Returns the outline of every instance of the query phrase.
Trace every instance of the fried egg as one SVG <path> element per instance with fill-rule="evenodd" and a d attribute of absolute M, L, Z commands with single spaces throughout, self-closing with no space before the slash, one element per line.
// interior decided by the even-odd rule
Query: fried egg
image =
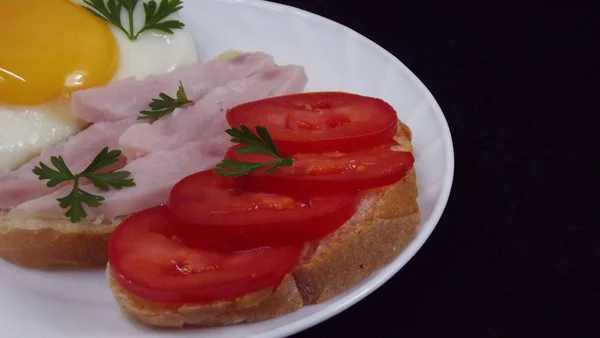
<path fill-rule="evenodd" d="M 173 34 L 152 30 L 144 31 L 134 42 L 119 28 L 93 15 L 81 6 L 82 1 L 57 0 L 0 0 L 0 172 L 12 170 L 49 147 L 79 132 L 87 124 L 71 116 L 70 95 L 74 91 L 97 86 L 103 86 L 124 78 L 134 77 L 139 79 L 152 74 L 167 73 L 178 67 L 198 62 L 193 38 L 186 29 L 176 29 Z M 139 30 L 145 20 L 141 0 L 134 13 L 134 27 Z M 176 13 L 169 16 L 169 20 L 182 20 Z M 122 22 L 128 24 L 126 13 L 122 13 Z"/>

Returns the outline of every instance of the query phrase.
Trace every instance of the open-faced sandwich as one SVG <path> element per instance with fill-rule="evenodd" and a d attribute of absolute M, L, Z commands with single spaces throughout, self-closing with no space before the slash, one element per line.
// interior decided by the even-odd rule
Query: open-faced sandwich
<path fill-rule="evenodd" d="M 56 84 L 38 97 L 19 97 L 21 83 L 0 87 L 0 113 L 12 114 L 14 125 L 0 124 L 2 134 L 27 122 L 20 112 L 32 108 L 42 112 L 50 105 L 64 109 L 62 121 L 71 121 L 63 136 L 53 139 L 48 137 L 1 163 L 0 172 L 0 257 L 21 266 L 37 268 L 107 268 L 108 283 L 121 309 L 146 323 L 157 326 L 180 327 L 186 325 L 214 326 L 266 320 L 328 299 L 348 289 L 393 259 L 412 237 L 420 221 L 410 129 L 398 119 L 396 111 L 381 99 L 336 91 L 302 93 L 309 79 L 300 65 L 277 65 L 272 56 L 262 52 L 235 52 L 204 62 L 196 62 L 195 55 L 179 65 L 180 56 L 175 56 L 169 69 L 120 76 L 106 75 L 102 81 L 70 86 Z M 65 14 L 84 13 L 95 26 L 115 20 L 110 11 L 138 13 L 142 7 L 133 2 L 107 2 L 120 7 L 102 7 L 105 1 L 82 1 L 83 8 L 64 1 Z M 167 16 L 175 16 L 182 4 L 178 1 L 146 2 L 143 8 L 147 12 L 171 9 Z M 0 56 L 0 68 L 12 69 L 12 74 L 27 74 L 25 65 L 9 63 Z M 132 45 L 143 31 L 115 30 L 112 35 L 124 34 Z M 54 76 L 68 77 L 75 66 L 68 64 Z M 184 32 L 181 21 L 162 33 Z M 26 135 L 14 133 L 8 141 L 19 144 Z M 126 56 L 111 55 L 126 64 Z"/>

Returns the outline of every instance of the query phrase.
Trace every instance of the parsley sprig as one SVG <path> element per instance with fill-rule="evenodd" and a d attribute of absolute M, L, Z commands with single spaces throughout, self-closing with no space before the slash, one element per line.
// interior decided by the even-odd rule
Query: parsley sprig
<path fill-rule="evenodd" d="M 88 216 L 83 207 L 84 203 L 90 207 L 98 207 L 104 199 L 104 197 L 92 194 L 80 189 L 80 178 L 84 178 L 90 181 L 93 185 L 102 190 L 108 191 L 110 187 L 118 189 L 125 187 L 135 186 L 134 180 L 129 177 L 131 172 L 125 171 L 120 171 L 108 173 L 99 173 L 98 171 L 117 162 L 121 152 L 120 150 L 110 150 L 105 146 L 82 173 L 76 174 L 72 173 L 61 156 L 53 156 L 49 159 L 56 170 L 41 162 L 32 171 L 41 180 L 48 179 L 47 186 L 54 187 L 64 182 L 73 180 L 73 186 L 71 191 L 67 196 L 57 199 L 61 208 L 68 209 L 65 214 L 74 223 L 75 223 Z"/>
<path fill-rule="evenodd" d="M 159 93 L 159 98 L 153 98 L 149 106 L 151 110 L 140 111 L 141 116 L 136 119 L 140 120 L 150 120 L 155 121 L 168 114 L 173 112 L 177 108 L 185 106 L 192 103 L 192 101 L 188 99 L 184 89 L 180 81 L 179 85 L 176 95 L 176 99 L 164 93 Z"/>
<path fill-rule="evenodd" d="M 140 0 L 84 0 L 84 8 L 94 15 L 114 25 L 124 32 L 131 41 L 135 40 L 145 31 L 154 29 L 172 34 L 174 29 L 180 29 L 185 26 L 181 21 L 175 20 L 164 20 L 170 15 L 178 11 L 183 8 L 181 0 L 160 0 L 159 4 L 154 0 L 147 2 L 143 2 L 144 12 L 144 25 L 136 32 L 134 28 L 134 11 Z M 124 26 L 121 17 L 122 8 L 126 10 L 128 23 L 127 27 Z"/>
<path fill-rule="evenodd" d="M 225 159 L 220 163 L 216 165 L 214 172 L 224 176 L 242 176 L 263 168 L 270 167 L 269 169 L 265 170 L 264 174 L 269 174 L 278 170 L 283 167 L 289 167 L 293 165 L 293 157 L 289 157 L 283 158 L 278 152 L 270 135 L 264 126 L 256 126 L 256 135 L 245 125 L 241 125 L 239 129 L 235 127 L 225 130 L 232 137 L 231 142 L 243 144 L 244 146 L 237 147 L 235 151 L 240 154 L 260 154 L 272 157 L 275 160 L 266 162 L 245 162 Z"/>

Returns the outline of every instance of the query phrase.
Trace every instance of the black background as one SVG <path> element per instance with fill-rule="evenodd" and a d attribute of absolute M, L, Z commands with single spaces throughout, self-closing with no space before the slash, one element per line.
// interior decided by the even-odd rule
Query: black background
<path fill-rule="evenodd" d="M 435 96 L 446 116 L 453 136 L 456 163 L 453 189 L 444 215 L 430 238 L 413 259 L 386 284 L 356 305 L 327 321 L 295 336 L 303 337 L 600 337 L 600 284 L 596 276 L 600 269 L 599 238 L 595 229 L 600 223 L 594 214 L 598 200 L 598 142 L 592 133 L 598 129 L 599 106 L 596 100 L 600 89 L 596 50 L 600 41 L 600 6 L 591 4 L 520 4 L 484 1 L 466 6 L 451 1 L 428 4 L 421 1 L 402 2 L 305 0 L 301 1 L 276 1 L 311 11 L 346 25 L 371 39 L 395 55 L 419 77 Z"/>

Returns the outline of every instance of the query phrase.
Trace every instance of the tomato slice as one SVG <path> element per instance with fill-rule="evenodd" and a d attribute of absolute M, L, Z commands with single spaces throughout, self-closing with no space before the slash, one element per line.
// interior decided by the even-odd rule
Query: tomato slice
<path fill-rule="evenodd" d="M 302 153 L 294 155 L 294 164 L 290 167 L 284 167 L 265 176 L 264 171 L 269 168 L 260 169 L 238 179 L 238 185 L 249 191 L 260 190 L 266 192 L 299 195 L 310 195 L 352 191 L 379 187 L 395 183 L 403 178 L 414 165 L 414 157 L 411 152 L 401 151 L 400 145 L 394 141 L 369 149 L 346 153 L 336 152 L 322 153 Z M 265 162 L 272 161 L 272 158 L 264 155 L 254 154 L 243 155 L 236 152 L 237 145 L 230 148 L 224 158 L 246 162 Z"/>
<path fill-rule="evenodd" d="M 169 196 L 167 216 L 176 235 L 189 245 L 195 247 L 206 247 L 224 249 L 245 249 L 264 246 L 291 245 L 319 239 L 334 231 L 342 225 L 355 213 L 358 200 L 358 193 L 333 194 L 325 196 L 310 196 L 303 199 L 296 199 L 286 195 L 271 194 L 259 192 L 247 192 L 239 189 L 235 184 L 235 179 L 218 175 L 209 170 L 188 176 L 174 186 Z"/>
<path fill-rule="evenodd" d="M 397 121 L 397 115 L 394 109 L 387 103 L 381 99 L 340 92 L 312 92 L 275 97 L 246 103 L 233 107 L 227 111 L 227 120 L 230 126 L 239 127 L 243 124 L 252 129 L 257 125 L 265 126 L 269 132 L 279 152 L 285 156 L 301 152 L 338 151 L 351 151 L 364 148 L 368 148 L 390 141 L 396 133 Z"/>
<path fill-rule="evenodd" d="M 142 298 L 165 303 L 201 303 L 232 299 L 279 284 L 283 278 L 297 263 L 301 247 L 268 247 L 242 252 L 231 252 L 191 249 L 175 239 L 165 216 L 166 207 L 162 206 L 144 210 L 130 216 L 119 225 L 112 235 L 109 244 L 110 265 L 114 277 L 125 289 Z"/>

